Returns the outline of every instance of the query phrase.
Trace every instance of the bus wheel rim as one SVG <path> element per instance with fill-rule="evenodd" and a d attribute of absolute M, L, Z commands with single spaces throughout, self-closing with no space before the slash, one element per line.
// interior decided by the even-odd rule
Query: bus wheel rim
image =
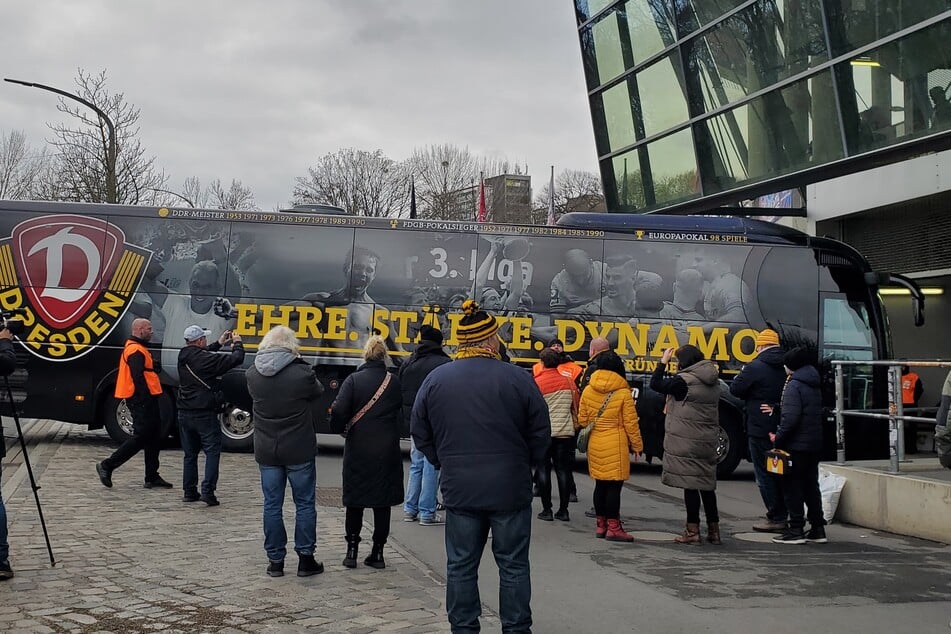
<path fill-rule="evenodd" d="M 252 413 L 233 407 L 221 415 L 221 425 L 222 433 L 229 438 L 235 440 L 243 440 L 249 438 L 253 433 Z"/>

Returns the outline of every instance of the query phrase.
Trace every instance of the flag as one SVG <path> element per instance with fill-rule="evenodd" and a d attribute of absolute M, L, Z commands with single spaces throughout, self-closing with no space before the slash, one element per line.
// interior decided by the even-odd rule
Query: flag
<path fill-rule="evenodd" d="M 484 185 L 484 181 L 480 176 L 479 204 L 478 213 L 478 222 L 485 222 L 487 218 L 487 210 L 486 206 Z"/>
<path fill-rule="evenodd" d="M 411 191 L 410 214 L 410 219 L 417 219 L 417 209 L 414 177 L 411 177 Z"/>
<path fill-rule="evenodd" d="M 556 225 L 554 197 L 554 166 L 551 167 L 551 173 L 549 199 L 547 222 L 547 225 Z"/>

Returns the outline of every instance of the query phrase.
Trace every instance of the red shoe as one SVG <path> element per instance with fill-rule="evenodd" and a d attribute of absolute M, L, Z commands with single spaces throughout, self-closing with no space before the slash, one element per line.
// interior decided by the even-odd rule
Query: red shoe
<path fill-rule="evenodd" d="M 606 540 L 609 541 L 628 542 L 629 543 L 634 541 L 634 537 L 626 532 L 625 532 L 619 519 L 607 519 L 607 527 Z"/>
<path fill-rule="evenodd" d="M 597 519 L 596 535 L 595 533 L 596 538 L 605 538 L 607 531 L 607 519 L 603 516 L 597 516 L 596 521 Z"/>

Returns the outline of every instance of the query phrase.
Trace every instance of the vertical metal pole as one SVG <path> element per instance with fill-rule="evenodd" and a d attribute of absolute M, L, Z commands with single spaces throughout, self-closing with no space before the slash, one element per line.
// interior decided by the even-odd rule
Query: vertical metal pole
<path fill-rule="evenodd" d="M 900 370 L 900 365 L 888 366 L 888 389 L 889 435 L 890 473 L 899 473 L 899 461 L 898 446 L 899 430 L 898 409 L 901 399 Z"/>
<path fill-rule="evenodd" d="M 900 366 L 896 366 L 896 383 L 897 387 L 896 400 L 897 440 L 897 450 L 899 463 L 905 460 L 905 444 L 904 423 L 903 394 L 901 385 L 902 381 Z"/>
<path fill-rule="evenodd" d="M 842 464 L 845 462 L 845 444 L 844 417 L 843 413 L 844 407 L 844 391 L 843 366 L 838 364 L 834 366 L 835 374 L 835 412 L 837 455 L 837 463 Z"/>

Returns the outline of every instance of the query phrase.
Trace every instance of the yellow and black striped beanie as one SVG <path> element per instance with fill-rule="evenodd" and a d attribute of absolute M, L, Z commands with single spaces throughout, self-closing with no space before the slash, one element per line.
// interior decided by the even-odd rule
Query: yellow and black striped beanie
<path fill-rule="evenodd" d="M 471 299 L 467 299 L 461 306 L 464 315 L 457 325 L 456 337 L 460 345 L 471 344 L 485 340 L 497 332 L 499 328 L 497 319 L 491 314 L 479 309 L 478 303 Z"/>

